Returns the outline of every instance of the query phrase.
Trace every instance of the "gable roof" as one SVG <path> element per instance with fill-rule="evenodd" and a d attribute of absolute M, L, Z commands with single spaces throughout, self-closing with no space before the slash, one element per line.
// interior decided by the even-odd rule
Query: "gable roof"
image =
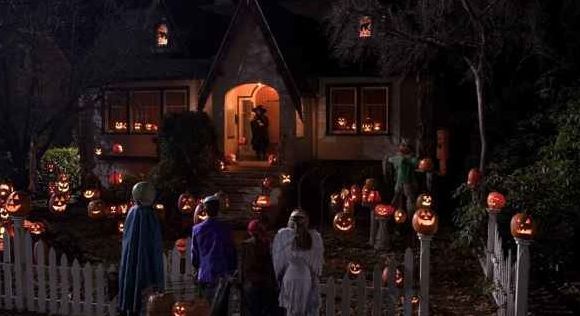
<path fill-rule="evenodd" d="M 300 98 L 300 92 L 293 77 L 269 25 L 262 9 L 257 0 L 248 0 L 244 1 L 240 1 L 232 18 L 206 79 L 200 89 L 198 106 L 200 110 L 203 109 L 217 75 L 217 68 L 226 56 L 236 32 L 235 27 L 241 18 L 251 16 L 255 18 L 263 34 L 268 46 L 291 97 L 297 112 L 302 118 L 302 110 Z M 248 12 L 250 15 L 243 14 Z"/>

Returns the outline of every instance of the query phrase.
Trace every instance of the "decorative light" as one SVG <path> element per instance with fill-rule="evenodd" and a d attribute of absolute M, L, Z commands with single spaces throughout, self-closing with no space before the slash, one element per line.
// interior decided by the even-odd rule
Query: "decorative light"
<path fill-rule="evenodd" d="M 371 133 L 373 130 L 374 123 L 370 117 L 367 117 L 363 122 L 361 126 L 363 132 L 367 133 Z"/>
<path fill-rule="evenodd" d="M 367 38 L 372 36 L 372 21 L 371 17 L 368 16 L 364 16 L 360 18 L 359 23 L 359 37 L 362 38 Z"/>
<path fill-rule="evenodd" d="M 127 130 L 127 122 L 121 121 L 116 121 L 114 124 L 114 129 L 118 131 Z"/>

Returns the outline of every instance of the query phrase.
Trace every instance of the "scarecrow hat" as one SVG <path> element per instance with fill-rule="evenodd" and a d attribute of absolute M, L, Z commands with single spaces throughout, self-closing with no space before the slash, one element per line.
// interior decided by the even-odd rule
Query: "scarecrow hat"
<path fill-rule="evenodd" d="M 267 112 L 267 110 L 262 106 L 264 105 L 258 105 L 251 110 L 256 113 L 263 114 Z"/>

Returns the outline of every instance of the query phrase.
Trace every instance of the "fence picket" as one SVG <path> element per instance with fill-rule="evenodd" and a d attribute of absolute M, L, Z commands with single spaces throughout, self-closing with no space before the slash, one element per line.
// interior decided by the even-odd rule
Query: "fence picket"
<path fill-rule="evenodd" d="M 115 296 L 114 298 L 111 299 L 108 305 L 108 314 L 112 316 L 117 315 L 116 311 L 117 307 L 116 300 L 117 300 Z M 117 267 L 113 266 L 115 265 L 110 265 L 108 271 L 107 269 L 107 273 L 117 273 Z"/>
<path fill-rule="evenodd" d="M 26 305 L 28 311 L 36 311 L 35 304 L 35 288 L 33 264 L 33 256 L 32 252 L 33 248 L 31 235 L 25 231 L 24 236 L 24 249 L 25 259 L 23 263 L 24 265 L 24 274 L 25 282 L 24 286 L 26 290 Z"/>
<path fill-rule="evenodd" d="M 351 291 L 351 282 L 348 276 L 349 275 L 345 275 L 342 280 L 341 289 L 341 316 L 346 316 L 350 315 L 350 311 Z"/>
<path fill-rule="evenodd" d="M 11 262 L 11 254 L 13 250 L 13 244 L 12 240 L 9 236 L 7 229 L 3 236 L 4 245 L 3 262 L 3 272 L 4 296 L 4 309 L 13 309 L 13 277 L 14 275 L 13 266 Z"/>
<path fill-rule="evenodd" d="M 81 270 L 80 265 L 77 259 L 74 259 L 73 264 L 71 269 L 72 279 L 72 311 L 73 315 L 81 315 L 81 308 L 80 304 L 81 300 Z"/>
<path fill-rule="evenodd" d="M 396 270 L 397 268 L 392 260 L 388 262 L 387 269 L 388 269 L 387 280 L 387 286 L 384 290 L 381 296 L 384 301 L 386 310 L 388 315 L 394 314 L 395 310 L 395 306 L 393 301 L 396 294 Z"/>
<path fill-rule="evenodd" d="M 38 310 L 41 314 L 46 312 L 46 301 L 47 297 L 46 284 L 46 271 L 45 250 L 46 246 L 45 246 L 43 241 L 38 241 L 36 247 L 37 262 L 36 267 L 36 274 L 38 278 Z"/>
<path fill-rule="evenodd" d="M 164 278 L 165 287 L 166 289 L 169 288 L 170 281 L 168 275 L 169 271 L 168 270 L 168 264 L 169 266 L 168 258 L 166 253 L 164 253 L 162 258 L 163 260 Z"/>
<path fill-rule="evenodd" d="M 193 275 L 193 269 L 191 257 L 192 256 L 191 251 L 191 237 L 187 238 L 186 246 L 185 261 L 185 275 L 188 276 L 188 277 Z"/>
<path fill-rule="evenodd" d="M 355 305 L 356 310 L 354 311 L 358 315 L 366 315 L 367 313 L 367 308 L 366 285 L 366 279 L 363 274 L 360 274 L 358 279 L 356 283 L 357 289 L 357 296 L 358 304 Z"/>
<path fill-rule="evenodd" d="M 57 295 L 58 284 L 57 275 L 57 265 L 56 254 L 55 249 L 51 247 L 49 251 L 48 262 L 49 291 L 49 297 L 48 310 L 50 314 L 57 313 L 58 309 L 57 303 L 59 299 Z"/>
<path fill-rule="evenodd" d="M 82 271 L 83 278 L 84 284 L 83 315 L 94 315 L 93 303 L 94 301 L 93 290 L 94 292 L 93 283 L 93 269 L 90 263 L 86 263 Z"/>
<path fill-rule="evenodd" d="M 96 295 L 96 300 L 95 315 L 101 315 L 105 314 L 105 308 L 104 310 L 105 300 L 105 277 L 104 279 L 105 273 L 104 268 L 102 264 L 99 264 L 96 269 L 95 273 Z"/>
<path fill-rule="evenodd" d="M 404 281 L 404 291 L 403 308 L 403 312 L 405 316 L 410 316 L 412 313 L 412 305 L 411 301 L 413 294 L 414 272 L 414 261 L 413 252 L 410 247 L 405 250 L 404 261 L 404 269 L 403 273 Z"/>
<path fill-rule="evenodd" d="M 325 285 L 325 290 L 324 291 L 326 295 L 326 316 L 334 316 L 335 314 L 335 301 L 336 289 L 336 285 L 335 281 L 333 277 L 330 277 Z"/>
<path fill-rule="evenodd" d="M 376 265 L 373 270 L 373 276 L 372 283 L 373 281 L 372 303 L 372 307 L 371 314 L 374 316 L 378 316 L 381 314 L 382 308 L 382 272 L 379 265 Z"/>
<path fill-rule="evenodd" d="M 59 270 L 60 276 L 60 284 L 59 288 L 60 292 L 60 313 L 64 315 L 68 315 L 70 310 L 70 304 L 71 300 L 70 293 L 70 284 L 69 280 L 70 274 L 70 270 L 68 266 L 68 260 L 65 254 L 61 255 Z"/>

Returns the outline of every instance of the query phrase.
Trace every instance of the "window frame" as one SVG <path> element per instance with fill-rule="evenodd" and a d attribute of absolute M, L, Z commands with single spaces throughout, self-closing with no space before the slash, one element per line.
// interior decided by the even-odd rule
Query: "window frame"
<path fill-rule="evenodd" d="M 104 90 L 105 98 L 104 105 L 101 110 L 102 122 L 102 128 L 101 130 L 102 134 L 111 135 L 156 135 L 158 131 L 133 132 L 133 115 L 131 109 L 131 97 L 134 92 L 158 92 L 160 95 L 160 104 L 159 108 L 160 118 L 160 126 L 166 114 L 167 114 L 165 110 L 166 105 L 165 100 L 165 91 L 178 91 L 185 92 L 185 112 L 190 111 L 190 91 L 188 86 L 166 86 L 162 87 L 141 87 L 119 88 L 109 88 Z M 126 98 L 126 102 L 125 106 L 127 115 L 127 125 L 128 127 L 126 131 L 120 132 L 109 131 L 108 127 L 110 108 L 111 105 L 106 102 L 106 95 L 110 92 L 123 92 Z"/>
<path fill-rule="evenodd" d="M 362 136 L 366 137 L 387 136 L 391 135 L 390 113 L 392 100 L 391 87 L 391 83 L 346 83 L 342 84 L 330 84 L 326 86 L 326 136 Z M 365 133 L 361 130 L 364 119 L 362 116 L 363 110 L 363 90 L 366 88 L 381 88 L 386 89 L 386 107 L 385 116 L 386 127 L 385 131 L 374 133 Z M 335 89 L 343 89 L 345 88 L 350 88 L 355 90 L 355 113 L 356 129 L 352 132 L 346 132 L 334 131 L 332 117 L 334 105 L 332 102 L 332 91 Z"/>

